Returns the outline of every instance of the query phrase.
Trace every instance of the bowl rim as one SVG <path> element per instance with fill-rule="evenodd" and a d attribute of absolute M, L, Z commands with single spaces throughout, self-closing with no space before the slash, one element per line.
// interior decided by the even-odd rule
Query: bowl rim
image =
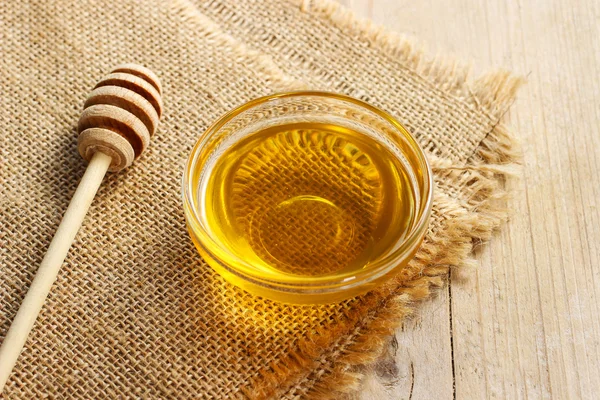
<path fill-rule="evenodd" d="M 258 284 L 269 286 L 277 290 L 298 292 L 304 289 L 311 291 L 316 286 L 325 291 L 329 288 L 336 291 L 343 287 L 353 286 L 374 280 L 385 275 L 400 265 L 405 258 L 413 255 L 425 235 L 432 209 L 433 195 L 433 177 L 431 167 L 423 150 L 414 137 L 398 120 L 385 111 L 364 101 L 345 95 L 333 92 L 310 90 L 300 90 L 277 93 L 256 98 L 236 107 L 224 114 L 208 127 L 195 143 L 186 162 L 182 178 L 182 196 L 185 217 L 190 235 L 196 236 L 194 242 L 198 245 L 209 255 L 211 259 L 230 272 Z M 407 140 L 422 166 L 423 187 L 421 212 L 411 230 L 397 249 L 383 258 L 374 262 L 367 268 L 332 277 L 327 275 L 310 277 L 310 282 L 305 282 L 307 278 L 299 275 L 282 276 L 276 280 L 266 278 L 249 264 L 235 255 L 236 261 L 225 263 L 219 254 L 227 254 L 230 259 L 233 254 L 226 251 L 204 228 L 200 220 L 192 183 L 190 178 L 203 148 L 209 138 L 234 117 L 256 106 L 282 98 L 307 97 L 311 96 L 328 98 L 351 103 L 376 114 L 388 122 Z"/>

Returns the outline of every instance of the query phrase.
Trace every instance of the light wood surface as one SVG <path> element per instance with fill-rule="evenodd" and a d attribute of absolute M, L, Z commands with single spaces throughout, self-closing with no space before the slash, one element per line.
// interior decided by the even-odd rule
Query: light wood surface
<path fill-rule="evenodd" d="M 421 308 L 420 316 L 396 333 L 397 344 L 390 347 L 389 355 L 368 377 L 361 398 L 366 399 L 437 399 L 522 398 L 587 399 L 598 398 L 600 389 L 600 210 L 600 3 L 596 0 L 427 0 L 415 2 L 399 0 L 344 0 L 345 4 L 362 16 L 400 32 L 415 36 L 426 43 L 431 52 L 451 53 L 464 60 L 473 60 L 476 73 L 500 66 L 526 76 L 528 81 L 507 117 L 515 132 L 523 139 L 523 180 L 509 183 L 517 191 L 508 206 L 515 211 L 508 224 L 477 254 L 478 268 L 453 273 L 448 288 Z"/>

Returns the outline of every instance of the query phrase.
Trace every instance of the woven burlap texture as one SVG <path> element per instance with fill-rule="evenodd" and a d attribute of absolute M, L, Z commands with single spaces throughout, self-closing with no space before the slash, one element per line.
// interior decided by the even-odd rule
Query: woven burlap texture
<path fill-rule="evenodd" d="M 150 148 L 129 170 L 107 176 L 80 231 L 3 394 L 9 399 L 58 398 L 332 398 L 357 389 L 363 370 L 381 353 L 386 337 L 434 287 L 442 285 L 449 268 L 465 265 L 474 243 L 486 239 L 505 216 L 495 200 L 502 195 L 501 183 L 514 160 L 512 140 L 499 121 L 511 102 L 519 80 L 498 72 L 471 81 L 465 68 L 443 60 L 429 59 L 409 42 L 354 18 L 344 9 L 329 1 L 259 0 L 84 1 L 50 0 L 0 3 L 0 262 L 0 339 L 6 333 L 85 167 L 76 150 L 76 124 L 86 96 L 99 78 L 120 62 L 137 62 L 154 70 L 163 81 L 165 113 Z M 256 298 L 226 283 L 203 262 L 187 236 L 180 198 L 180 180 L 183 166 L 193 144 L 206 127 L 227 110 L 260 95 L 302 88 L 323 89 L 349 94 L 382 107 L 403 121 L 427 151 L 435 172 L 436 192 L 431 228 L 419 256 L 400 275 L 375 292 L 338 304 L 323 306 L 288 306 Z"/>

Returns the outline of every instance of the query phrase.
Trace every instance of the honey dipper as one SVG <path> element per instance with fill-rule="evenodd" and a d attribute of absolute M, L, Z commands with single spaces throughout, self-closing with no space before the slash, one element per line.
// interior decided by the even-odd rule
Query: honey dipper
<path fill-rule="evenodd" d="M 78 125 L 78 150 L 81 156 L 89 162 L 88 166 L 42 261 L 35 277 L 0 347 L 0 394 L 14 366 L 61 266 L 90 206 L 93 199 L 107 171 L 119 171 L 131 165 L 144 151 L 157 127 L 162 110 L 161 87 L 158 77 L 147 68 L 134 64 L 125 64 L 117 67 L 97 84 L 86 100 Z"/>

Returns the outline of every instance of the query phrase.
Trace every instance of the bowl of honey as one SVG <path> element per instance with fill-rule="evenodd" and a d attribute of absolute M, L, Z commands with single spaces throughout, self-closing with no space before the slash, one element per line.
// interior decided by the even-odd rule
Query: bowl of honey
<path fill-rule="evenodd" d="M 253 100 L 227 113 L 206 130 L 193 148 L 183 175 L 183 204 L 189 233 L 200 254 L 211 267 L 231 283 L 254 294 L 282 302 L 298 304 L 332 303 L 353 297 L 372 289 L 404 268 L 418 250 L 427 229 L 432 205 L 432 173 L 424 153 L 413 136 L 391 115 L 361 100 L 330 92 L 302 91 L 277 94 Z"/>

